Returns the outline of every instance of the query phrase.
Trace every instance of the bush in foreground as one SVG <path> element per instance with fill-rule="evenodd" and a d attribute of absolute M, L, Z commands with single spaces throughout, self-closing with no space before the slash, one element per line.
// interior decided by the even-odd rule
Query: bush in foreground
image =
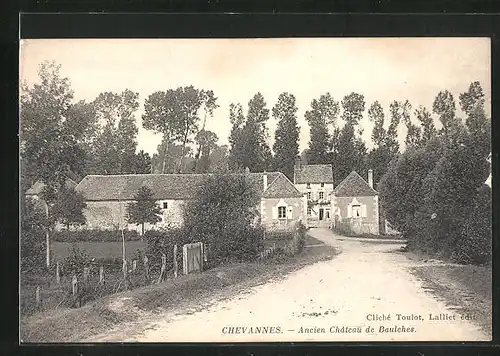
<path fill-rule="evenodd" d="M 264 229 L 256 224 L 258 217 L 257 207 L 259 202 L 259 197 L 246 174 L 239 175 L 215 175 L 208 177 L 204 184 L 193 194 L 194 198 L 185 206 L 184 219 L 184 232 L 189 242 L 202 242 L 208 245 L 208 263 L 210 267 L 229 262 L 238 261 L 250 261 L 256 259 L 263 245 Z"/>

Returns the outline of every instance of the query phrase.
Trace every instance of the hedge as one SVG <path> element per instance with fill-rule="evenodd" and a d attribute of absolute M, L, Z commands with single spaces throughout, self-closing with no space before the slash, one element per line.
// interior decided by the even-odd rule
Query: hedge
<path fill-rule="evenodd" d="M 70 231 L 65 230 L 61 231 L 53 231 L 52 236 L 53 241 L 62 242 L 111 242 L 122 241 L 122 236 L 120 230 L 86 230 Z M 135 230 L 123 230 L 125 241 L 136 241 L 141 239 L 140 234 Z"/>

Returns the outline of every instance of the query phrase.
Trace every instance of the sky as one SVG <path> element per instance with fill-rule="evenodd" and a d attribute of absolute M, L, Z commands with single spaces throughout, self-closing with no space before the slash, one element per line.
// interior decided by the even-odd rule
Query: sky
<path fill-rule="evenodd" d="M 360 123 L 364 130 L 363 135 L 368 147 L 372 146 L 370 137 L 373 126 L 367 115 L 368 108 L 376 99 L 380 102 L 388 118 L 389 103 L 395 100 L 409 100 L 413 108 L 423 105 L 431 111 L 434 98 L 442 90 L 448 90 L 454 95 L 459 110 L 458 95 L 467 90 L 471 82 L 479 80 L 486 95 L 488 113 L 491 99 L 490 38 L 442 38 L 302 38 L 258 39 L 36 39 L 22 40 L 20 55 L 20 81 L 31 85 L 38 81 L 38 65 L 45 60 L 52 60 L 61 65 L 61 74 L 70 79 L 75 101 L 82 100 L 92 101 L 102 92 L 122 92 L 126 88 L 139 93 L 140 108 L 136 114 L 139 129 L 138 149 L 154 154 L 162 137 L 142 128 L 143 102 L 153 92 L 191 85 L 199 89 L 213 90 L 219 106 L 207 123 L 207 128 L 218 135 L 220 144 L 227 144 L 231 127 L 228 116 L 230 103 L 241 103 L 246 114 L 248 101 L 258 92 L 262 92 L 270 112 L 281 92 L 290 92 L 296 97 L 300 130 L 300 151 L 308 147 L 309 128 L 304 118 L 312 100 L 327 92 L 340 102 L 344 96 L 352 92 L 363 94 L 366 102 L 365 116 Z M 271 116 L 268 125 L 272 144 L 276 122 Z M 402 140 L 406 131 L 401 125 L 399 135 Z"/>

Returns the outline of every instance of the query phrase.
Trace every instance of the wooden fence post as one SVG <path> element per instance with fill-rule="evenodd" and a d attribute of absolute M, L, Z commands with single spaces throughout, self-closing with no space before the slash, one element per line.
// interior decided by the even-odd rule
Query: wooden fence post
<path fill-rule="evenodd" d="M 99 283 L 102 284 L 104 283 L 104 266 L 100 266 L 99 275 Z"/>
<path fill-rule="evenodd" d="M 177 244 L 174 245 L 173 253 L 174 257 L 173 258 L 174 276 L 176 279 L 178 276 L 178 265 L 177 261 L 178 249 Z"/>
<path fill-rule="evenodd" d="M 72 280 L 72 293 L 74 297 L 78 292 L 78 283 L 77 276 L 75 275 L 73 275 Z"/>
<path fill-rule="evenodd" d="M 37 286 L 35 294 L 36 300 L 36 307 L 39 308 L 40 308 L 41 304 L 41 290 L 40 286 Z"/>
<path fill-rule="evenodd" d="M 164 279 L 164 276 L 166 268 L 166 255 L 164 254 L 162 254 L 162 259 L 161 257 L 162 263 L 160 273 L 160 275 L 158 279 L 157 284 L 161 283 Z"/>
<path fill-rule="evenodd" d="M 59 284 L 60 284 L 60 264 L 58 260 L 56 263 L 56 283 Z"/>
<path fill-rule="evenodd" d="M 148 262 L 148 258 L 145 254 L 143 261 L 146 277 L 147 278 L 149 279 L 149 273 Z"/>
<path fill-rule="evenodd" d="M 83 272 L 83 280 L 85 284 L 88 280 L 89 276 L 89 271 L 90 273 L 89 267 L 84 267 Z"/>

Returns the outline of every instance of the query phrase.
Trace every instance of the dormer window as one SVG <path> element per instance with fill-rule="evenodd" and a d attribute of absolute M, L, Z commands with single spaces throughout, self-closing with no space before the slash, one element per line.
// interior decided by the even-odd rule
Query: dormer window
<path fill-rule="evenodd" d="M 324 183 L 321 183 L 321 187 L 324 187 Z"/>
<path fill-rule="evenodd" d="M 311 184 L 310 183 L 306 183 L 306 189 L 311 189 Z"/>

